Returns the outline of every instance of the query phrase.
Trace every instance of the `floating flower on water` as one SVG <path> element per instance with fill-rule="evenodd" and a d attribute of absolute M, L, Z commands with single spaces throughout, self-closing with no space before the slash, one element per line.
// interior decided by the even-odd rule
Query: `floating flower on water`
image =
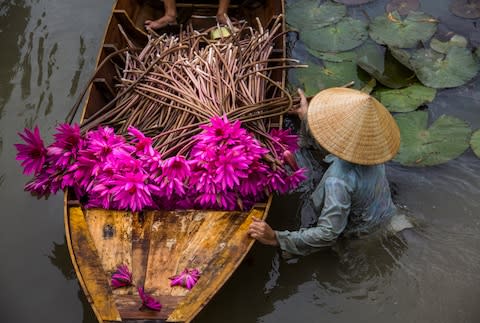
<path fill-rule="evenodd" d="M 138 292 L 140 297 L 142 301 L 142 305 L 141 310 L 143 307 L 156 311 L 160 311 L 162 307 L 161 303 L 150 295 L 146 293 L 142 287 L 138 287 Z"/>
<path fill-rule="evenodd" d="M 116 271 L 112 274 L 111 279 L 111 286 L 115 288 L 118 288 L 132 285 L 132 274 L 129 270 L 127 266 L 128 265 L 123 264 L 119 266 L 118 266 Z"/>
<path fill-rule="evenodd" d="M 24 130 L 24 133 L 18 133 L 19 136 L 24 140 L 25 144 L 15 144 L 17 151 L 16 161 L 17 160 L 21 161 L 21 164 L 24 168 L 23 174 L 38 174 L 44 165 L 47 153 L 47 149 L 45 147 L 38 128 L 36 126 L 33 132 L 27 129 Z"/>
<path fill-rule="evenodd" d="M 201 274 L 199 270 L 194 268 L 192 269 L 185 268 L 180 274 L 174 276 L 169 278 L 171 281 L 171 286 L 181 286 L 186 288 L 190 290 L 194 287 L 200 277 Z"/>

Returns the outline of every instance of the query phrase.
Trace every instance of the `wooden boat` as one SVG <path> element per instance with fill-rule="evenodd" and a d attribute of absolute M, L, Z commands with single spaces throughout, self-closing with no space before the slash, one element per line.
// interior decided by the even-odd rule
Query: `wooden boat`
<path fill-rule="evenodd" d="M 258 203 L 248 212 L 201 211 L 197 210 L 129 212 L 100 209 L 85 209 L 67 191 L 64 203 L 64 216 L 66 237 L 71 258 L 80 284 L 99 322 L 127 321 L 190 322 L 209 301 L 229 278 L 255 242 L 246 233 L 253 217 L 266 218 L 272 197 L 262 203 Z M 162 1 L 118 0 L 113 8 L 97 61 L 97 66 L 111 53 L 126 46 L 118 26 L 138 44 L 145 44 L 148 38 L 143 28 L 144 20 L 161 16 Z M 89 89 L 83 110 L 82 121 L 86 120 L 113 98 L 115 85 L 113 67 L 107 62 L 96 74 Z M 231 1 L 229 16 L 253 22 L 257 16 L 265 27 L 284 11 L 283 2 L 278 0 L 262 1 Z M 131 269 L 135 286 L 141 286 L 162 303 L 163 307 L 160 312 L 139 310 L 141 304 L 136 288 L 132 287 L 113 290 L 110 285 L 110 276 L 120 264 L 125 264 Z M 185 22 L 189 21 L 193 24 L 205 24 L 205 19 L 192 20 L 192 16 L 215 16 L 217 0 L 191 3 L 177 1 L 178 15 Z M 202 275 L 195 287 L 191 290 L 170 286 L 169 278 L 186 267 L 201 267 Z M 273 54 L 285 58 L 285 37 L 278 37 Z M 285 71 L 280 71 L 273 76 L 278 83 L 285 84 Z"/>

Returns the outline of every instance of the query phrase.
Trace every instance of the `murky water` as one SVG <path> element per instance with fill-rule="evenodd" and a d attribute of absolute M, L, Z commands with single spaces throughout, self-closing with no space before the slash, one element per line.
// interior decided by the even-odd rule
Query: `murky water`
<path fill-rule="evenodd" d="M 418 220 L 420 228 L 416 235 L 407 239 L 381 237 L 339 245 L 337 249 L 290 261 L 282 260 L 274 249 L 257 245 L 231 279 L 198 317 L 198 322 L 480 322 L 480 162 L 469 149 L 459 158 L 443 165 L 426 168 L 407 168 L 393 163 L 388 166 L 388 173 L 396 203 L 406 207 Z M 0 3 L 0 195 L 2 203 L 0 234 L 0 322 L 96 322 L 73 273 L 64 238 L 62 196 L 54 196 L 40 201 L 23 192 L 23 186 L 27 178 L 21 174 L 12 145 L 18 141 L 17 132 L 37 124 L 45 135 L 51 134 L 57 122 L 61 122 L 77 97 L 93 69 L 98 48 L 113 1 L 31 0 L 5 0 Z M 441 91 L 429 108 L 431 117 L 435 119 L 444 113 L 466 120 L 474 130 L 480 128 L 480 82 L 478 77 L 463 87 Z M 467 36 L 478 45 L 480 41 L 480 21 L 452 17 L 448 11 L 449 1 L 421 1 L 423 10 L 447 22 L 448 27 Z M 269 221 L 276 229 L 298 228 L 300 197 L 298 193 L 287 198 L 275 199 Z M 378 0 L 365 9 L 372 13 L 383 9 L 385 2 Z"/>

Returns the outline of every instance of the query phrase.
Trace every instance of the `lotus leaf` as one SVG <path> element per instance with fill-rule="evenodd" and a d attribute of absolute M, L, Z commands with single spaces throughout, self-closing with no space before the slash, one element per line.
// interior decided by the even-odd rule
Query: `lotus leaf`
<path fill-rule="evenodd" d="M 476 156 L 480 158 L 480 129 L 479 129 L 472 134 L 470 141 L 470 145 L 472 149 Z"/>
<path fill-rule="evenodd" d="M 374 95 L 390 112 L 408 112 L 416 110 L 420 106 L 426 103 L 433 101 L 436 95 L 436 90 L 431 88 L 426 87 L 418 83 L 416 83 L 408 87 L 400 89 L 394 89 L 382 88 L 375 91 Z"/>
<path fill-rule="evenodd" d="M 435 33 L 437 25 L 437 21 L 432 17 L 421 12 L 410 12 L 403 21 L 398 12 L 394 11 L 384 16 L 377 16 L 370 25 L 370 37 L 378 43 L 400 48 L 414 48 L 419 41 L 427 41 Z"/>
<path fill-rule="evenodd" d="M 356 49 L 357 55 L 357 64 L 379 82 L 384 85 L 391 88 L 400 88 L 411 84 L 415 76 L 414 72 L 410 70 L 396 60 L 390 53 L 386 51 L 384 47 L 379 45 L 372 41 L 366 41 L 363 45 Z"/>
<path fill-rule="evenodd" d="M 455 15 L 464 18 L 473 19 L 480 18 L 480 2 L 477 0 L 454 0 L 451 5 L 450 8 L 451 12 Z"/>
<path fill-rule="evenodd" d="M 410 69 L 411 70 L 413 70 L 413 67 L 410 62 L 411 54 L 406 50 L 393 47 L 389 47 L 389 50 L 393 57 L 403 65 Z"/>
<path fill-rule="evenodd" d="M 375 0 L 333 0 L 336 2 L 342 3 L 348 5 L 359 5 L 374 1 Z"/>
<path fill-rule="evenodd" d="M 419 0 L 393 0 L 386 4 L 386 11 L 389 12 L 397 11 L 402 16 L 406 15 L 411 11 L 416 11 L 420 6 Z"/>
<path fill-rule="evenodd" d="M 404 165 L 411 166 L 429 166 L 444 163 L 461 155 L 468 147 L 471 130 L 468 124 L 457 118 L 444 115 L 440 117 L 428 128 L 428 111 L 415 111 L 396 115 L 395 118 L 400 129 L 401 135 L 401 144 L 399 152 L 394 160 Z"/>
<path fill-rule="evenodd" d="M 287 23 L 303 32 L 312 28 L 320 28 L 335 23 L 344 17 L 346 13 L 346 6 L 336 3 L 330 1 L 320 4 L 320 1 L 302 0 L 304 1 L 298 1 L 294 4 L 288 7 L 286 19 Z"/>
<path fill-rule="evenodd" d="M 303 88 L 307 96 L 314 95 L 323 89 L 338 86 L 342 86 L 354 80 L 354 88 L 361 88 L 363 82 L 358 78 L 356 62 L 345 62 L 339 63 L 324 61 L 324 66 L 309 63 L 309 68 L 296 69 L 291 72 L 294 78 L 293 83 Z"/>
<path fill-rule="evenodd" d="M 410 60 L 418 78 L 424 85 L 435 88 L 448 88 L 460 86 L 466 83 L 476 75 L 479 69 L 479 64 L 467 48 L 453 47 L 448 50 L 447 54 L 442 54 L 429 49 L 421 49 L 415 52 Z"/>
<path fill-rule="evenodd" d="M 450 48 L 455 46 L 458 47 L 463 47 L 463 48 L 467 47 L 468 41 L 465 37 L 458 35 L 454 35 L 449 41 L 443 42 L 437 39 L 438 38 L 433 38 L 430 42 L 430 47 L 434 50 L 438 52 L 443 54 L 447 53 Z"/>
<path fill-rule="evenodd" d="M 336 53 L 332 52 L 322 52 L 315 50 L 311 49 L 307 47 L 307 51 L 313 56 L 321 59 L 326 61 L 335 62 L 340 62 L 349 61 L 351 62 L 356 61 L 356 57 L 357 55 L 354 51 L 340 52 Z"/>
<path fill-rule="evenodd" d="M 313 28 L 309 30 L 305 30 L 302 34 L 301 37 L 308 48 L 323 52 L 336 52 L 347 51 L 360 45 L 368 38 L 367 25 L 365 22 L 348 17 L 347 17 L 334 24 L 321 28 Z"/>

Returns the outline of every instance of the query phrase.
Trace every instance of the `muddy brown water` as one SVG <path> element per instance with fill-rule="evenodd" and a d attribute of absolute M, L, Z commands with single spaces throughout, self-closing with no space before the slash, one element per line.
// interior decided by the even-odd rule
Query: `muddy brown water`
<path fill-rule="evenodd" d="M 409 168 L 393 163 L 389 163 L 387 171 L 396 203 L 406 208 L 418 220 L 420 228 L 415 236 L 408 239 L 382 237 L 341 244 L 335 249 L 288 261 L 283 260 L 274 249 L 256 245 L 229 282 L 200 314 L 194 322 L 442 322 L 480 322 L 480 161 L 468 149 L 462 156 L 443 165 L 425 168 Z M 12 145 L 18 141 L 17 131 L 38 124 L 45 137 L 52 133 L 57 122 L 61 122 L 93 70 L 97 51 L 112 4 L 112 0 L 96 1 L 3 0 L 0 5 L 0 197 L 2 206 L 0 236 L 0 322 L 18 322 L 96 322 L 75 277 L 64 239 L 62 195 L 53 196 L 46 200 L 38 200 L 22 191 L 26 179 L 16 161 Z M 474 130 L 480 128 L 480 82 L 478 77 L 463 87 L 440 91 L 429 109 L 432 120 L 445 113 L 467 121 Z M 450 1 L 422 0 L 422 10 L 442 19 L 452 29 L 467 36 L 478 45 L 480 41 L 480 21 L 455 18 L 447 10 Z M 295 229 L 300 223 L 299 207 L 303 198 L 301 193 L 274 199 L 269 221 L 277 229 Z M 363 7 L 369 14 L 378 14 L 387 2 L 378 0 Z"/>

